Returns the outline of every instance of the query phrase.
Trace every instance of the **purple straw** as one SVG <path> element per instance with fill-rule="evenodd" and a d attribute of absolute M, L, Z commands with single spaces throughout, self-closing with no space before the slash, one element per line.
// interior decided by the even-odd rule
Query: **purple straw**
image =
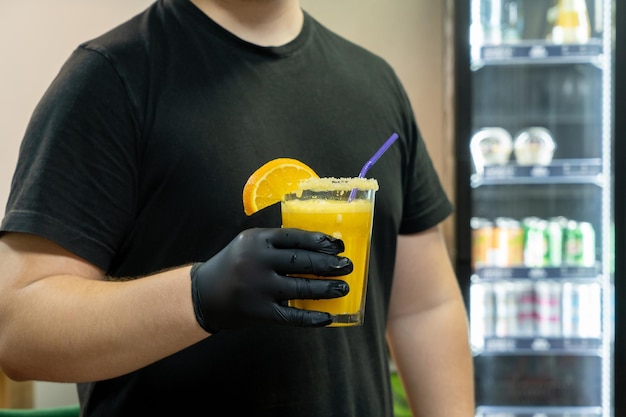
<path fill-rule="evenodd" d="M 364 178 L 366 174 L 371 167 L 383 154 L 399 137 L 397 133 L 393 133 L 370 159 L 365 163 L 360 172 L 358 176 L 360 178 Z M 353 200 L 356 194 L 357 189 L 356 188 L 351 191 L 348 201 L 349 202 Z"/>

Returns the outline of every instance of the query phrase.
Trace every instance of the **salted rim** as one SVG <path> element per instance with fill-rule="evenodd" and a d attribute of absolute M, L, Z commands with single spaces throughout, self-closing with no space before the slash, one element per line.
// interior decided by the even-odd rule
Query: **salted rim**
<path fill-rule="evenodd" d="M 316 191 L 333 190 L 337 191 L 357 189 L 360 190 L 372 190 L 377 191 L 379 188 L 377 180 L 372 178 L 361 178 L 357 177 L 347 178 L 324 177 L 322 178 L 310 178 L 299 181 L 298 190 L 311 190 Z"/>

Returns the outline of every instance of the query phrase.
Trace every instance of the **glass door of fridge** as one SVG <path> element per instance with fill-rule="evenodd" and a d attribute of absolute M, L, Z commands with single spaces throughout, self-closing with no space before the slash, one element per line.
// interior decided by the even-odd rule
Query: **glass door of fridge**
<path fill-rule="evenodd" d="M 470 135 L 466 140 L 472 170 L 468 179 L 470 244 L 469 311 L 476 372 L 477 416 L 586 416 L 612 416 L 611 396 L 613 248 L 611 239 L 613 219 L 612 184 L 612 73 L 613 57 L 612 20 L 613 6 L 611 0 L 470 0 L 470 23 L 469 27 Z"/>

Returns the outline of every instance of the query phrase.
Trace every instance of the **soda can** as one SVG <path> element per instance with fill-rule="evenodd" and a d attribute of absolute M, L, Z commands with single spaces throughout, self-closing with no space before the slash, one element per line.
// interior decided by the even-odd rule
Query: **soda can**
<path fill-rule="evenodd" d="M 534 310 L 535 302 L 534 284 L 530 281 L 521 281 L 515 283 L 516 288 L 517 318 L 517 336 L 530 337 L 535 334 L 535 314 Z"/>
<path fill-rule="evenodd" d="M 601 328 L 602 330 L 601 319 L 602 312 L 601 309 L 601 294 L 600 285 L 593 283 L 586 283 L 577 285 L 579 301 L 579 336 L 587 338 L 597 338 L 601 337 Z"/>
<path fill-rule="evenodd" d="M 508 249 L 508 231 L 506 226 L 506 222 L 508 219 L 501 217 L 496 219 L 494 223 L 491 255 L 490 259 L 493 266 L 503 267 L 507 266 L 507 261 L 506 257 Z"/>
<path fill-rule="evenodd" d="M 577 222 L 573 220 L 569 220 L 564 230 L 563 239 L 563 261 L 565 265 L 572 266 L 582 266 L 583 254 L 583 236 Z"/>
<path fill-rule="evenodd" d="M 567 223 L 567 219 L 563 217 L 555 217 L 548 220 L 547 227 L 548 253 L 548 266 L 555 267 L 561 266 L 563 261 L 563 230 Z"/>
<path fill-rule="evenodd" d="M 523 230 L 519 222 L 511 218 L 501 217 L 495 220 L 495 225 L 493 231 L 493 265 L 501 267 L 509 267 L 522 265 L 523 261 L 523 243 L 524 235 Z"/>
<path fill-rule="evenodd" d="M 593 267 L 596 262 L 596 247 L 595 249 L 596 242 L 595 231 L 591 223 L 587 222 L 579 222 L 578 224 L 579 232 L 581 237 L 582 245 L 582 252 L 580 261 L 580 265 L 584 267 Z"/>
<path fill-rule="evenodd" d="M 580 337 L 580 302 L 578 285 L 570 282 L 565 282 L 562 286 L 561 309 L 561 318 L 562 336 L 566 338 L 573 338 Z"/>
<path fill-rule="evenodd" d="M 490 251 L 492 250 L 493 234 L 493 223 L 486 219 L 474 217 L 470 220 L 472 244 L 471 248 L 472 258 L 472 264 L 474 271 L 475 269 L 489 265 Z"/>
<path fill-rule="evenodd" d="M 484 330 L 484 334 L 487 336 L 493 336 L 495 333 L 496 311 L 495 308 L 495 296 L 493 288 L 493 284 L 489 283 L 484 283 L 482 286 L 483 294 L 483 298 L 484 312 L 483 316 Z"/>
<path fill-rule="evenodd" d="M 557 282 L 545 280 L 545 281 L 535 281 L 535 306 L 536 332 L 538 336 L 547 337 L 557 337 L 561 336 L 561 284 Z"/>
<path fill-rule="evenodd" d="M 529 267 L 542 267 L 546 266 L 549 258 L 549 252 L 547 226 L 547 221 L 534 217 L 523 219 L 524 234 L 523 261 L 524 266 Z"/>
<path fill-rule="evenodd" d="M 479 338 L 474 344 L 481 345 L 484 337 L 494 336 L 495 332 L 495 295 L 493 289 L 493 284 L 486 282 L 472 285 L 470 291 L 470 321 L 472 328 L 472 334 Z"/>
<path fill-rule="evenodd" d="M 518 307 L 516 297 L 515 288 L 513 284 L 509 282 L 500 282 L 494 283 L 495 307 L 495 335 L 499 337 L 512 337 L 518 335 L 518 330 L 517 326 L 518 322 Z"/>

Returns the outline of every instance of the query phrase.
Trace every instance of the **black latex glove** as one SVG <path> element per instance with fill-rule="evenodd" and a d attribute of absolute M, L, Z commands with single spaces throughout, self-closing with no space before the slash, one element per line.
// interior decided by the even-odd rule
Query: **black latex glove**
<path fill-rule="evenodd" d="M 286 274 L 311 274 L 319 276 L 338 276 L 350 273 L 354 267 L 348 258 L 336 256 L 345 249 L 342 241 L 321 233 L 304 231 L 299 229 L 276 228 L 272 229 L 250 229 L 241 233 L 221 251 L 206 262 L 194 264 L 191 270 L 193 305 L 198 322 L 208 333 L 214 333 L 222 329 L 231 329 L 262 324 L 274 324 L 311 327 L 324 326 L 332 322 L 328 313 L 289 308 L 284 301 L 292 299 L 324 299 L 341 297 L 349 292 L 348 284 L 341 280 L 311 279 L 286 276 Z"/>

